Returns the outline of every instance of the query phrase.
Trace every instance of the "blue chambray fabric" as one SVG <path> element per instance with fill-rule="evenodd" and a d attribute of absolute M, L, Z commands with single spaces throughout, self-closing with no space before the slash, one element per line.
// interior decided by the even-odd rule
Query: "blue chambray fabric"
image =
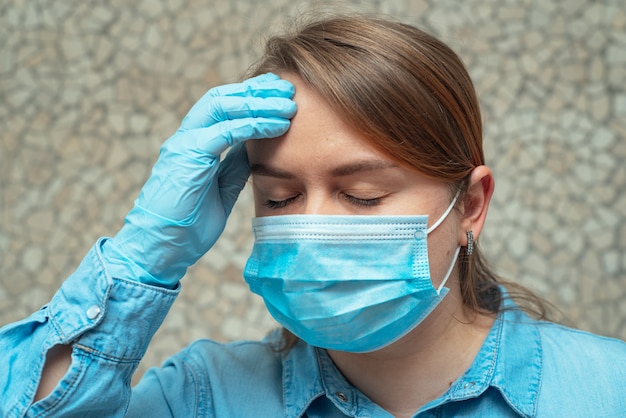
<path fill-rule="evenodd" d="M 0 331 L 0 417 L 36 416 L 41 417 L 88 417 L 124 416 L 130 397 L 130 379 L 152 338 L 179 292 L 145 285 L 138 282 L 114 279 L 107 273 L 100 248 L 104 240 L 100 240 L 87 254 L 78 268 L 64 283 L 47 305 L 24 320 L 4 326 Z M 31 406 L 43 367 L 46 352 L 56 344 L 73 344 L 72 363 L 68 372 L 54 391 L 45 399 Z"/>
<path fill-rule="evenodd" d="M 264 341 L 245 341 L 223 344 L 201 339 L 170 358 L 159 368 L 151 369 L 131 392 L 129 384 L 132 373 L 178 292 L 110 278 L 102 261 L 99 242 L 87 255 L 79 268 L 63 285 L 48 305 L 28 318 L 0 329 L 0 417 L 38 416 L 43 417 L 306 417 L 391 417 L 350 384 L 335 367 L 326 351 L 300 342 L 285 355 L 274 349 L 280 333 L 271 333 Z M 429 403 L 416 413 L 416 417 L 626 417 L 626 343 L 549 323 L 532 320 L 508 301 L 510 309 L 500 314 L 472 365 L 441 397 Z M 71 342 L 74 350 L 72 366 L 62 381 L 49 397 L 31 406 L 47 350 L 55 344 Z M 94 317 L 94 307 L 99 307 L 100 313 Z"/>

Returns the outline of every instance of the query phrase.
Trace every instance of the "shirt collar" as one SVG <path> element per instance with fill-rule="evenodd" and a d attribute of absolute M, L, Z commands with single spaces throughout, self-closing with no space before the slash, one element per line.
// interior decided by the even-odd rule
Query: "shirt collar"
<path fill-rule="evenodd" d="M 285 410 L 285 417 L 301 417 L 315 400 L 321 396 L 328 398 L 340 411 L 349 416 L 355 416 L 357 411 L 357 396 L 356 389 L 350 385 L 335 366 L 325 350 L 313 347 L 299 340 L 298 342 L 285 356 L 283 360 L 283 379 Z"/>
<path fill-rule="evenodd" d="M 536 321 L 532 319 L 519 308 L 511 302 L 500 318 L 501 333 L 497 351 L 495 374 L 491 385 L 499 390 L 510 406 L 524 416 L 531 417 L 536 415 L 543 365 L 543 354 L 539 330 Z"/>
<path fill-rule="evenodd" d="M 320 380 L 318 363 L 315 358 L 314 352 L 314 348 L 300 340 L 286 353 L 282 361 L 283 365 L 283 381 L 285 417 L 301 417 L 312 402 L 317 398 L 324 393 Z"/>
<path fill-rule="evenodd" d="M 536 413 L 542 370 L 542 353 L 540 337 L 535 321 L 527 316 L 522 310 L 509 299 L 505 299 L 504 310 L 498 317 L 483 344 L 472 365 L 464 375 L 458 379 L 446 394 L 438 400 L 433 401 L 439 404 L 449 401 L 459 401 L 480 396 L 490 387 L 496 388 L 511 408 L 523 417 L 533 417 Z M 431 408 L 436 405 L 426 405 Z"/>

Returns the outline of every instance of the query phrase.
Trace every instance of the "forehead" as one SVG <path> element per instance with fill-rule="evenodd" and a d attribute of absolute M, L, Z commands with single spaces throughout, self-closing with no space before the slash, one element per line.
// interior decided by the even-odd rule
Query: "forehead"
<path fill-rule="evenodd" d="M 343 119 L 335 110 L 330 107 L 324 99 L 297 76 L 286 74 L 280 75 L 294 84 L 296 91 L 294 98 L 298 108 L 296 115 L 292 119 L 289 131 L 281 137 L 247 142 L 248 153 L 251 164 L 259 161 L 287 159 L 291 162 L 295 160 L 301 160 L 308 163 L 325 164 L 332 160 L 377 159 L 392 161 L 390 157 L 385 155 L 375 148 L 366 137 L 348 124 Z"/>

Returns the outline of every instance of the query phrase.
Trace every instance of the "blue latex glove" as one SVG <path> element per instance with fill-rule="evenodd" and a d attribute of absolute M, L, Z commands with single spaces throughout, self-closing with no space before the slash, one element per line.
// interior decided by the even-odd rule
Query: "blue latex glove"
<path fill-rule="evenodd" d="M 133 208 L 126 217 L 125 224 L 116 236 L 103 244 L 103 254 L 112 276 L 170 288 L 174 288 L 190 266 L 210 249 L 224 229 L 227 218 L 249 175 L 249 169 L 245 147 L 245 140 L 276 137 L 286 133 L 297 107 L 291 99 L 295 91 L 293 85 L 273 74 L 265 74 L 240 83 L 212 88 L 192 107 L 175 134 L 164 143 L 157 161 Z M 234 146 L 221 163 L 220 156 L 229 146 Z"/>

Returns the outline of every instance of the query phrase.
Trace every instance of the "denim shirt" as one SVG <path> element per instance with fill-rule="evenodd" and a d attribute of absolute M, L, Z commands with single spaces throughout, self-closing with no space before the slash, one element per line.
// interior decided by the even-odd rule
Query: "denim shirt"
<path fill-rule="evenodd" d="M 131 392 L 130 379 L 149 342 L 179 292 L 111 278 L 102 259 L 99 241 L 87 255 L 75 273 L 66 281 L 48 304 L 28 318 L 0 329 L 0 416 L 81 417 L 129 416 L 134 417 L 387 417 L 392 416 L 370 400 L 343 377 L 324 350 L 299 342 L 288 353 L 280 353 L 275 348 L 279 333 L 273 332 L 263 341 L 246 341 L 222 344 L 207 340 L 197 341 L 166 361 L 161 368 L 152 368 Z M 553 324 L 533 320 L 512 305 L 499 315 L 471 367 L 442 396 L 421 407 L 415 417 L 626 417 L 626 343 Z M 33 404 L 46 353 L 55 344 L 73 345 L 72 363 L 64 378 L 48 397 Z"/>

